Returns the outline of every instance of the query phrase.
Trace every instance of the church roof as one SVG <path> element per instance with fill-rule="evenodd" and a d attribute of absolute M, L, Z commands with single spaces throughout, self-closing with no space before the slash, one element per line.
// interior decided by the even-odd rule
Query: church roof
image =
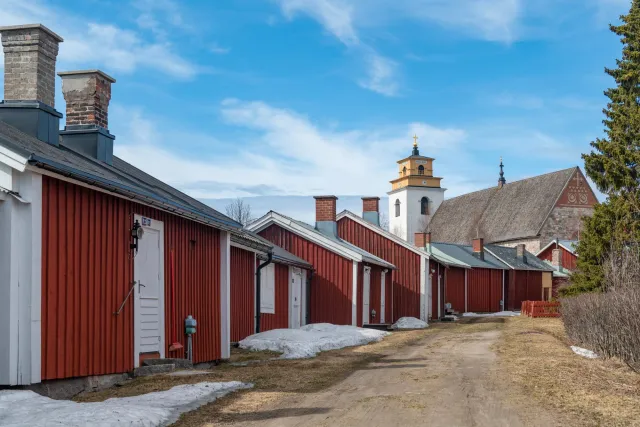
<path fill-rule="evenodd" d="M 579 168 L 574 167 L 505 184 L 501 189 L 497 186 L 463 195 L 443 201 L 430 222 L 430 230 L 434 241 L 462 244 L 468 244 L 476 237 L 483 237 L 487 243 L 530 238 L 538 235 L 547 218 L 573 175 Z"/>

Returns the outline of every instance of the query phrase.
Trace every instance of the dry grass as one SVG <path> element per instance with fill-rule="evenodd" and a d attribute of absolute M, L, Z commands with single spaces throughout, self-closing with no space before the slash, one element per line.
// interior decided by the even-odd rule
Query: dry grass
<path fill-rule="evenodd" d="M 100 401 L 113 397 L 125 397 L 166 390 L 177 385 L 209 381 L 240 381 L 254 383 L 254 388 L 234 393 L 196 410 L 182 415 L 175 426 L 202 426 L 256 419 L 264 415 L 258 409 L 264 405 L 294 394 L 314 392 L 328 387 L 343 379 L 357 369 L 390 354 L 397 348 L 408 345 L 414 345 L 438 327 L 424 330 L 399 332 L 392 334 L 380 342 L 358 347 L 320 353 L 316 358 L 299 360 L 269 360 L 278 354 L 267 352 L 250 352 L 234 349 L 231 362 L 239 362 L 260 360 L 260 363 L 251 363 L 246 366 L 235 366 L 225 363 L 211 369 L 212 373 L 185 377 L 174 377 L 163 375 L 136 378 L 123 386 L 78 397 L 74 400 L 86 402 Z"/>
<path fill-rule="evenodd" d="M 502 372 L 509 376 L 505 379 L 518 383 L 530 395 L 546 405 L 570 416 L 571 424 L 589 426 L 617 426 L 640 425 L 640 377 L 618 360 L 585 359 L 572 352 L 565 334 L 563 323 L 560 319 L 534 319 L 522 317 L 507 319 L 501 341 L 497 349 L 499 355 Z"/>

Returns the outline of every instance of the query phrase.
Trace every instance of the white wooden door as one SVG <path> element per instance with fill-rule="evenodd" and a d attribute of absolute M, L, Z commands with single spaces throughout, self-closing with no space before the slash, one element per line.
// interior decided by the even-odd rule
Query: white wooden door
<path fill-rule="evenodd" d="M 159 353 L 160 357 L 164 357 L 165 338 L 164 333 L 164 249 L 163 222 L 135 215 L 135 220 L 139 221 L 144 231 L 142 238 L 138 240 L 138 252 L 134 254 L 134 279 L 136 283 L 134 294 L 134 366 L 139 367 L 140 354 L 149 353 Z"/>
<path fill-rule="evenodd" d="M 291 286 L 290 287 L 290 304 L 289 327 L 292 328 L 301 328 L 301 317 L 303 276 L 301 269 L 293 267 L 290 267 Z"/>
<path fill-rule="evenodd" d="M 380 314 L 380 323 L 384 324 L 386 319 L 385 318 L 385 311 L 386 304 L 385 295 L 386 297 L 385 289 L 386 285 L 385 280 L 386 282 L 386 274 L 383 270 L 383 272 L 381 272 L 381 281 Z"/>
<path fill-rule="evenodd" d="M 371 267 L 364 267 L 363 284 L 363 324 L 370 324 L 369 318 L 370 314 L 370 279 Z"/>

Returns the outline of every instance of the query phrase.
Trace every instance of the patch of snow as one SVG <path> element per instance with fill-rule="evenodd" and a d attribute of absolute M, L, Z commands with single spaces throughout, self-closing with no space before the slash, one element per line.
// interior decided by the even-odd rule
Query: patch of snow
<path fill-rule="evenodd" d="M 508 311 L 500 311 L 502 312 L 490 313 L 485 313 L 479 314 L 471 312 L 467 312 L 462 314 L 463 317 L 507 317 L 520 316 L 520 312 Z"/>
<path fill-rule="evenodd" d="M 112 398 L 102 402 L 78 403 L 67 400 L 54 400 L 31 391 L 21 390 L 0 390 L 0 424 L 17 427 L 46 426 L 107 426 L 111 427 L 126 426 L 166 426 L 176 421 L 180 414 L 195 409 L 235 390 L 253 387 L 252 385 L 235 381 L 233 382 L 205 382 L 194 384 L 176 386 L 166 391 L 149 393 L 142 395 L 123 398 Z"/>
<path fill-rule="evenodd" d="M 240 348 L 258 351 L 273 351 L 283 353 L 280 358 L 287 359 L 314 358 L 318 352 L 339 349 L 352 346 L 357 346 L 379 341 L 388 334 L 388 332 L 351 326 L 335 325 L 327 323 L 305 325 L 299 329 L 276 329 L 252 335 L 239 342 Z"/>
<path fill-rule="evenodd" d="M 390 327 L 395 330 L 402 329 L 423 329 L 428 327 L 428 323 L 414 317 L 402 317 L 395 323 Z"/>
<path fill-rule="evenodd" d="M 594 352 L 590 350 L 575 346 L 571 346 L 572 351 L 577 354 L 584 357 L 592 359 L 598 358 L 598 355 Z"/>
<path fill-rule="evenodd" d="M 171 376 L 175 376 L 180 377 L 184 376 L 201 375 L 209 374 L 213 373 L 212 371 L 194 370 L 179 370 L 181 371 L 176 371 L 168 373 L 165 375 Z"/>

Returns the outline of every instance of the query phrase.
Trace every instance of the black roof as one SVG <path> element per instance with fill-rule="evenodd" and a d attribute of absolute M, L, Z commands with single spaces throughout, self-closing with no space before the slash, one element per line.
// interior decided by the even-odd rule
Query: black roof
<path fill-rule="evenodd" d="M 513 269 L 518 270 L 552 271 L 554 269 L 531 253 L 525 250 L 524 257 L 525 255 L 526 262 L 519 260 L 517 256 L 517 249 L 513 247 L 507 247 L 495 245 L 485 245 L 485 249 Z"/>
<path fill-rule="evenodd" d="M 111 165 L 90 157 L 66 147 L 62 143 L 57 147 L 44 142 L 21 131 L 5 122 L 0 121 L 0 145 L 5 147 L 28 159 L 30 165 L 57 173 L 106 190 L 163 210 L 175 213 L 189 219 L 229 231 L 249 245 L 265 248 L 264 242 L 242 229 L 242 225 L 212 208 L 157 179 L 115 156 Z"/>

